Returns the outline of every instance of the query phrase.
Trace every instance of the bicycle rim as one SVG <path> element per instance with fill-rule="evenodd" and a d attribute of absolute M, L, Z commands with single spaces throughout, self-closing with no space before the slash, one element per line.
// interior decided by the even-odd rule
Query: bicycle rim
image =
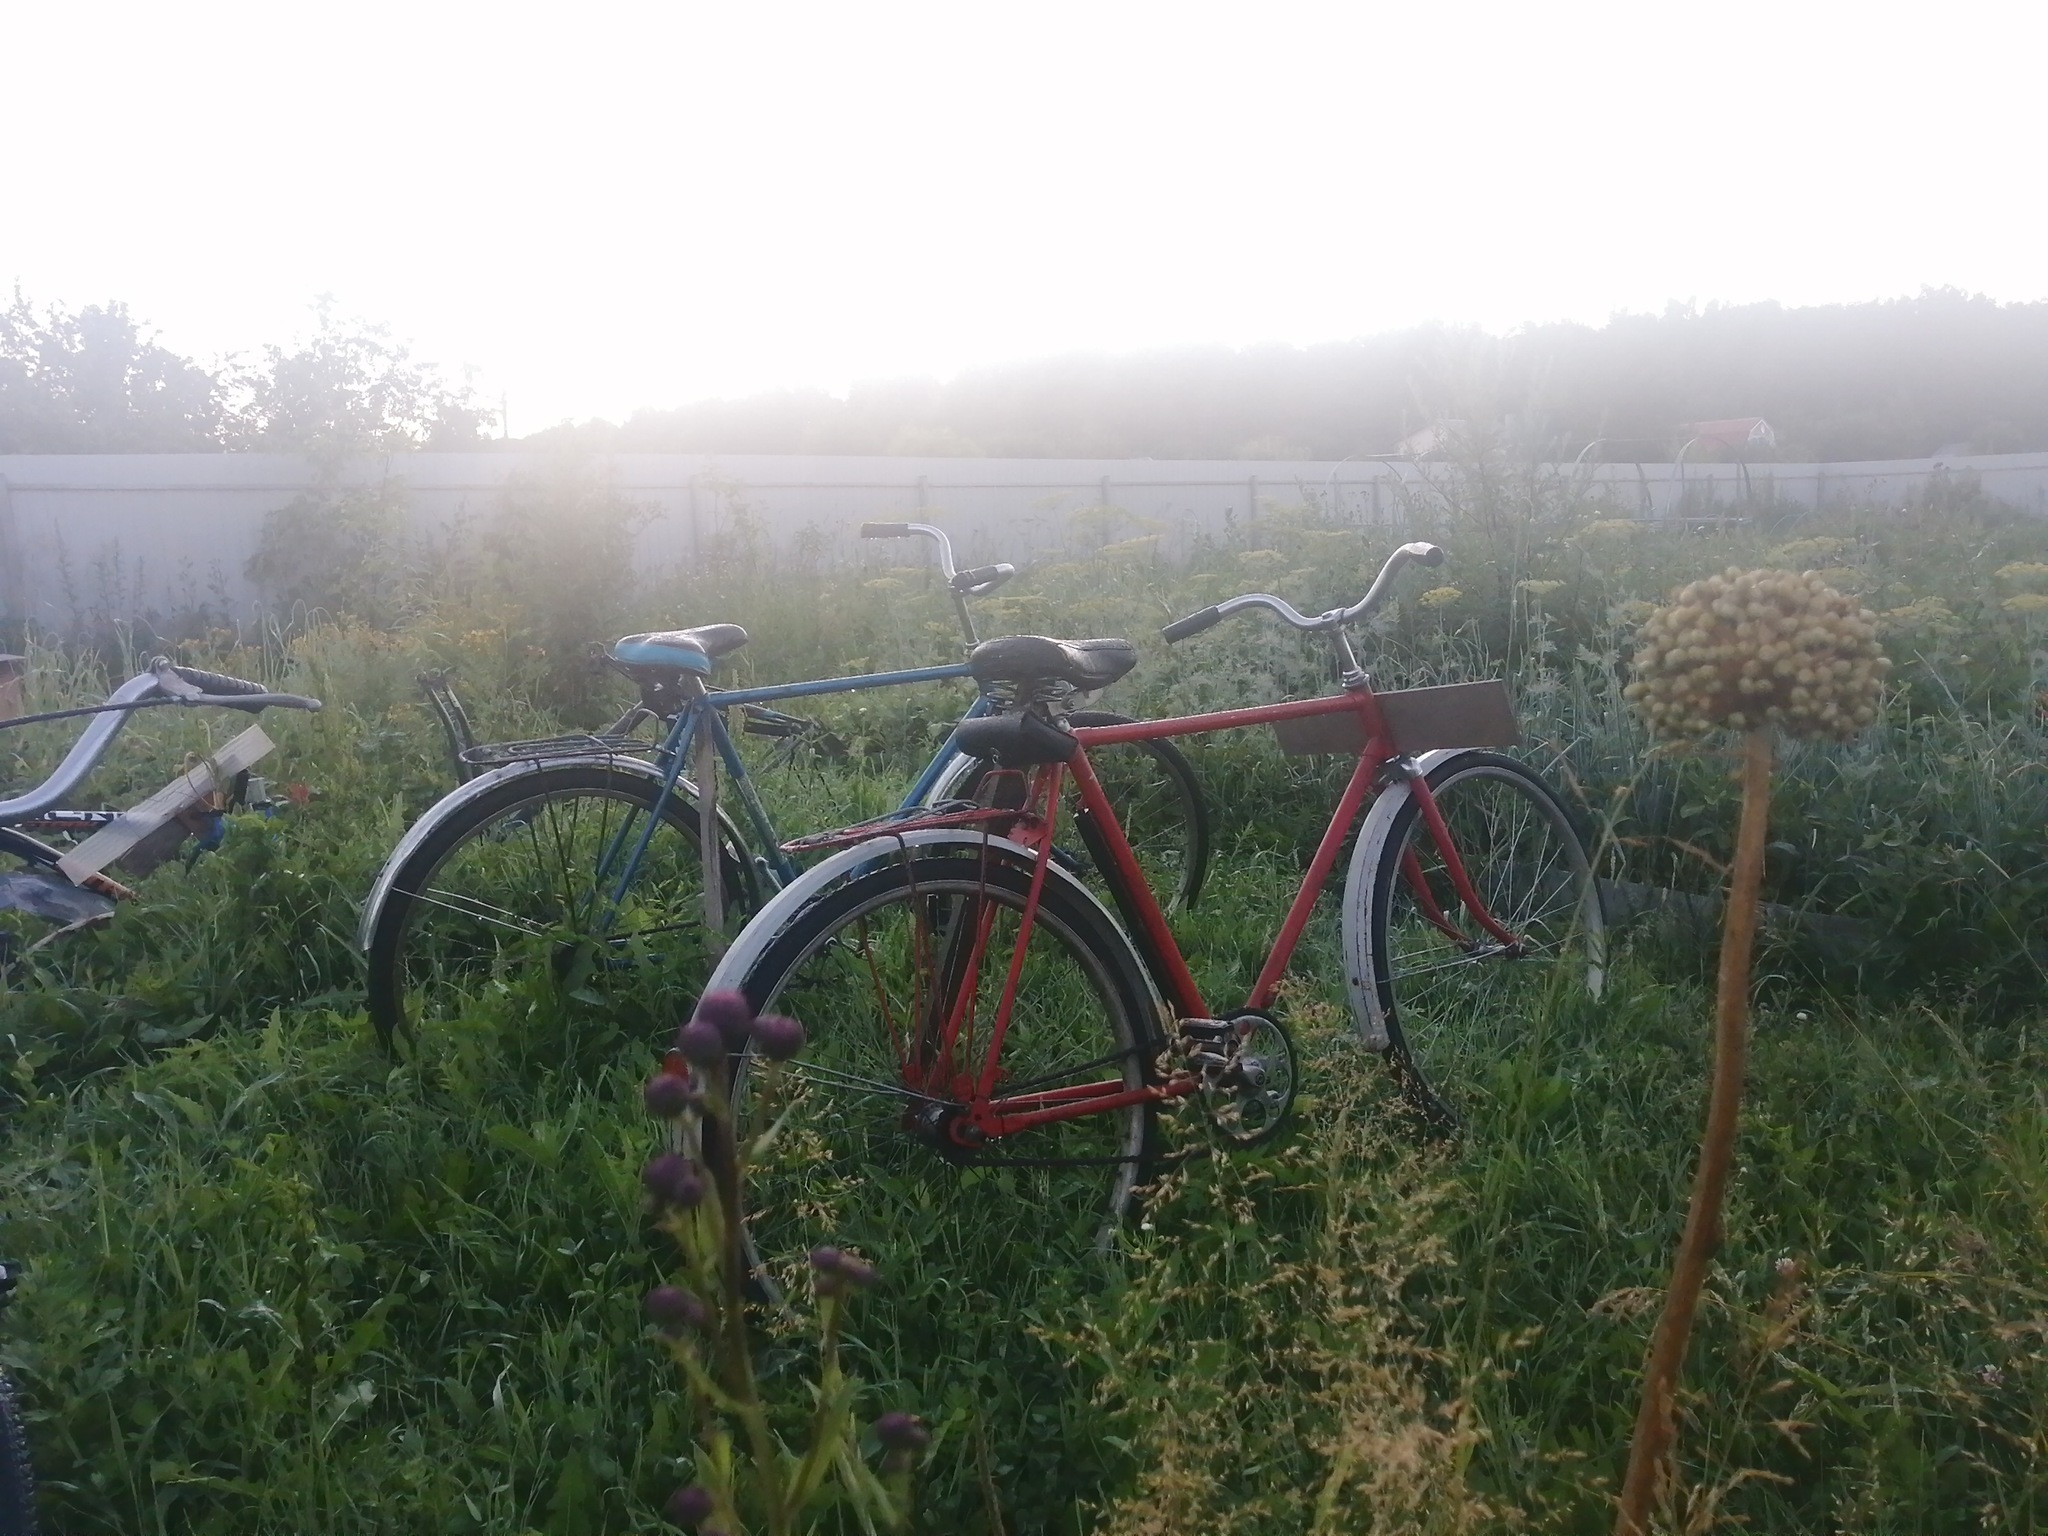
<path fill-rule="evenodd" d="M 1374 976 L 1388 1020 L 1392 1057 L 1411 1097 L 1430 1120 L 1444 1127 L 1460 1123 L 1472 1101 L 1514 1088 L 1527 1073 L 1516 1065 L 1537 1033 L 1577 999 L 1598 996 L 1604 976 L 1605 926 L 1589 858 L 1565 808 L 1531 772 L 1511 759 L 1472 752 L 1452 760 L 1432 775 L 1432 790 L 1473 888 L 1495 921 L 1524 940 L 1520 956 L 1510 955 L 1464 907 L 1414 800 L 1404 807 L 1381 856 L 1372 911 Z"/>
<path fill-rule="evenodd" d="M 809 1036 L 803 1056 L 778 1072 L 750 1057 L 739 1064 L 732 1092 L 742 1138 L 779 1119 L 780 1130 L 747 1172 L 748 1234 L 765 1288 L 778 1292 L 798 1281 L 807 1250 L 828 1243 L 855 1249 L 888 1269 L 912 1264 L 967 1278 L 1078 1262 L 1113 1239 L 1151 1156 L 1154 1112 L 1149 1103 L 1050 1124 L 967 1149 L 948 1135 L 970 1077 L 978 1072 L 1016 942 L 1030 872 L 1012 861 L 955 856 L 888 862 L 827 894 L 766 951 L 743 985 L 759 1007 L 799 1017 Z M 1153 1080 L 1148 992 L 1135 958 L 1103 914 L 1077 894 L 1052 885 L 1036 915 L 1000 1065 L 999 1096 L 1109 1080 L 1134 1089 Z M 950 1071 L 936 1061 L 937 1020 L 972 990 Z"/>

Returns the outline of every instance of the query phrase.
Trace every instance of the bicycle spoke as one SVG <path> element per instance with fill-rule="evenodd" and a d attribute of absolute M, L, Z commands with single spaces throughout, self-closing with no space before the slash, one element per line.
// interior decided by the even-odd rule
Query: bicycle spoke
<path fill-rule="evenodd" d="M 799 918 L 761 958 L 748 990 L 766 1006 L 804 1019 L 811 1044 L 770 1101 L 761 1101 L 762 1073 L 745 1065 L 734 1090 L 743 1133 L 774 1118 L 785 1127 L 753 1174 L 751 1233 L 772 1278 L 795 1276 L 807 1247 L 831 1240 L 877 1257 L 928 1244 L 1015 1243 L 1045 1264 L 1083 1254 L 1102 1236 L 1106 1197 L 1120 1211 L 1149 1150 L 1150 1107 L 1140 1104 L 1049 1122 L 1006 1136 L 955 1136 L 969 1124 L 971 1088 L 987 1069 L 988 1022 L 1007 983 L 1028 875 L 969 856 L 880 866 L 855 881 L 809 923 Z M 1149 1058 L 1126 1033 L 1126 998 L 1068 925 L 1076 920 L 1064 905 L 1035 918 L 992 1095 L 1000 1103 L 1057 1085 L 1106 1076 L 1126 1087 L 1144 1082 Z M 1000 1192 L 963 1177 L 963 1166 L 1006 1181 Z"/>
<path fill-rule="evenodd" d="M 1440 811 L 1479 903 L 1490 917 L 1519 941 L 1511 948 L 1482 933 L 1476 915 L 1461 902 L 1445 910 L 1467 942 L 1460 944 L 1431 922 L 1416 894 L 1418 880 L 1437 893 L 1450 889 L 1445 859 L 1415 811 L 1403 826 L 1400 844 L 1383 855 L 1373 970 L 1397 1053 L 1409 1066 L 1408 1087 L 1435 1119 L 1457 1119 L 1437 1085 L 1484 1080 L 1486 1064 L 1502 1062 L 1517 1052 L 1530 1029 L 1541 1030 L 1562 984 L 1574 981 L 1587 993 L 1597 988 L 1602 940 L 1590 865 L 1561 808 L 1526 770 L 1506 759 L 1476 756 L 1470 767 L 1454 763 L 1431 782 Z M 1393 861 L 1412 860 L 1404 879 Z"/>

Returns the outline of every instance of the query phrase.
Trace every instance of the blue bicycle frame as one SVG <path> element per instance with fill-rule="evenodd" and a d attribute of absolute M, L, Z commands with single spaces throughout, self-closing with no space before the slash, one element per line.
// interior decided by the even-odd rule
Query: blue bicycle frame
<path fill-rule="evenodd" d="M 781 839 L 760 800 L 723 720 L 726 709 L 792 699 L 971 677 L 971 670 L 965 663 L 699 694 L 678 711 L 670 730 L 653 756 L 664 780 L 659 797 L 617 877 L 610 896 L 613 909 L 624 900 L 651 839 L 673 799 L 675 787 L 689 761 L 700 729 L 708 730 L 726 774 L 738 794 L 763 853 L 759 866 L 778 888 L 796 877 L 800 870 L 782 850 Z M 955 728 L 900 803 L 903 809 L 919 806 L 939 781 L 956 754 Z M 622 850 L 616 840 L 599 862 L 598 879 L 604 881 Z M 962 722 L 983 717 L 991 707 L 987 696 L 979 693 Z"/>

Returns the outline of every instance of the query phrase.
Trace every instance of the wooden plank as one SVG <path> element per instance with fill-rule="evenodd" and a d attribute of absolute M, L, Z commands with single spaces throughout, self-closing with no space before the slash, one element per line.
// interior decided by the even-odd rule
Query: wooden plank
<path fill-rule="evenodd" d="M 1354 709 L 1323 715 L 1315 715 L 1275 721 L 1272 728 L 1283 753 L 1290 756 L 1329 754 L 1357 755 L 1367 744 L 1367 733 L 1362 719 Z"/>
<path fill-rule="evenodd" d="M 1408 757 L 1439 748 L 1463 747 L 1478 748 L 1519 746 L 1522 738 L 1506 688 L 1498 679 L 1478 682 L 1378 693 L 1375 697 L 1397 750 Z M 1274 722 L 1273 729 L 1283 752 L 1288 755 L 1356 754 L 1368 744 L 1363 720 L 1352 710 Z"/>
<path fill-rule="evenodd" d="M 274 750 L 274 744 L 259 726 L 252 725 L 202 762 L 121 815 L 60 859 L 57 868 L 77 885 L 101 871 L 181 813 L 198 806 L 238 774 Z"/>
<path fill-rule="evenodd" d="M 1410 756 L 1441 748 L 1491 748 L 1520 746 L 1522 738 L 1507 689 L 1498 679 L 1477 682 L 1381 693 L 1377 696 L 1384 720 L 1398 750 Z"/>

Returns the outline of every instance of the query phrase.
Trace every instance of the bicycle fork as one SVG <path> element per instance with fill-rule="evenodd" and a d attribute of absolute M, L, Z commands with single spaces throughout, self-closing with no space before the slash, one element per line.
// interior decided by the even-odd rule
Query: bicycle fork
<path fill-rule="evenodd" d="M 1499 945 L 1508 958 L 1521 958 L 1525 942 L 1495 919 L 1475 889 L 1440 809 L 1423 775 L 1411 773 L 1408 786 L 1461 905 Z M 1423 918 L 1469 955 L 1481 948 L 1480 941 L 1467 934 L 1439 905 L 1413 842 L 1403 849 L 1401 862 L 1403 878 L 1409 883 Z"/>

